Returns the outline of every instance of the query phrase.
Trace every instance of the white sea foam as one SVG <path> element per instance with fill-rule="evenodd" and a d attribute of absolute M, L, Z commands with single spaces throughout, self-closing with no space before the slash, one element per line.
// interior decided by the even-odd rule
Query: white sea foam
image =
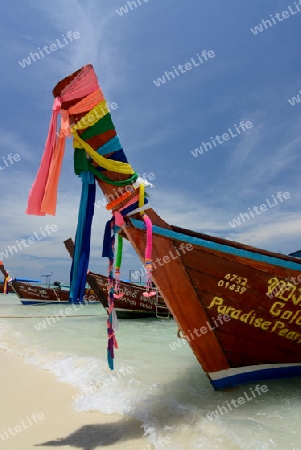
<path fill-rule="evenodd" d="M 272 450 L 276 449 L 301 450 L 300 406 L 301 388 L 300 379 L 268 382 L 269 392 L 212 421 L 207 420 L 207 413 L 240 396 L 249 387 L 245 386 L 223 392 L 214 392 L 187 344 L 173 352 L 168 344 L 176 339 L 176 324 L 172 321 L 145 320 L 141 321 L 121 321 L 117 336 L 119 348 L 115 353 L 115 371 L 108 370 L 106 359 L 106 316 L 93 306 L 85 309 L 82 315 L 95 313 L 95 317 L 68 318 L 39 333 L 33 328 L 39 319 L 31 317 L 51 314 L 53 307 L 34 308 L 18 306 L 11 307 L 0 305 L 0 316 L 21 315 L 29 319 L 0 319 L 0 343 L 5 343 L 8 351 L 20 356 L 25 362 L 50 371 L 61 381 L 77 387 L 79 393 L 69 401 L 77 412 L 100 411 L 106 414 L 116 413 L 126 417 L 134 417 L 141 421 L 145 434 L 154 449 L 165 450 L 201 449 L 208 450 Z"/>

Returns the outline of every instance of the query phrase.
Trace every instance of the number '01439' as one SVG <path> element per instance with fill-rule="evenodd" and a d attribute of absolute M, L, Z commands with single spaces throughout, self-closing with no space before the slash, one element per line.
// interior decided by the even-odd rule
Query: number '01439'
<path fill-rule="evenodd" d="M 221 279 L 217 282 L 219 287 L 223 287 L 230 290 L 240 294 L 243 294 L 247 289 L 246 284 L 247 286 L 247 278 L 239 277 L 238 275 L 234 274 L 228 274 L 223 278 L 225 279 Z"/>

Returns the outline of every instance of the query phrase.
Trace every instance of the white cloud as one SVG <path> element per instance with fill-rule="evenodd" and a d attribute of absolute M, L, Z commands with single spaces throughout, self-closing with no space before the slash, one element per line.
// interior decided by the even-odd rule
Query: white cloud
<path fill-rule="evenodd" d="M 155 190 L 150 190 L 151 197 L 150 203 L 163 220 L 170 224 L 195 231 L 204 233 L 209 235 L 216 236 L 261 248 L 265 248 L 276 252 L 280 251 L 286 254 L 296 250 L 296 244 L 300 235 L 301 225 L 301 215 L 297 212 L 288 212 L 284 202 L 254 217 L 247 220 L 240 225 L 233 229 L 229 223 L 234 217 L 229 217 L 229 212 L 225 209 L 210 206 L 210 201 L 204 198 L 198 200 L 187 195 L 164 190 L 161 194 Z M 247 212 L 246 208 L 241 212 Z M 289 199 L 284 201 L 289 202 Z"/>

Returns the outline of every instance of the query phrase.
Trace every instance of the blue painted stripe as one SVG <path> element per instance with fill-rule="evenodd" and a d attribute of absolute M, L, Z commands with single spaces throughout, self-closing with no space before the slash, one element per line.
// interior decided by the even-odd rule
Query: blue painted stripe
<path fill-rule="evenodd" d="M 53 301 L 43 301 L 43 302 L 36 300 L 23 300 L 22 298 L 21 303 L 24 305 L 43 305 L 56 304 L 61 303 L 63 302 Z"/>
<path fill-rule="evenodd" d="M 22 278 L 15 278 L 11 281 L 26 282 L 32 282 L 41 283 L 41 280 L 34 279 Z"/>
<path fill-rule="evenodd" d="M 301 270 L 301 259 L 299 264 L 291 261 L 282 260 L 276 257 L 271 257 L 258 253 L 254 253 L 250 251 L 243 249 L 238 249 L 229 245 L 225 245 L 195 237 L 189 236 L 182 233 L 178 233 L 174 231 L 156 226 L 153 225 L 153 233 L 172 239 L 177 240 L 184 242 L 190 243 L 197 246 L 203 246 L 203 247 L 238 256 L 274 265 L 296 270 Z M 142 230 L 146 230 L 144 222 L 134 219 L 130 219 L 134 227 Z"/>
<path fill-rule="evenodd" d="M 249 372 L 242 373 L 227 377 L 216 380 L 209 380 L 216 390 L 223 389 L 229 387 L 233 387 L 248 383 L 254 382 L 258 382 L 266 380 L 278 379 L 285 378 L 301 376 L 301 366 L 294 366 L 290 367 L 278 367 Z"/>

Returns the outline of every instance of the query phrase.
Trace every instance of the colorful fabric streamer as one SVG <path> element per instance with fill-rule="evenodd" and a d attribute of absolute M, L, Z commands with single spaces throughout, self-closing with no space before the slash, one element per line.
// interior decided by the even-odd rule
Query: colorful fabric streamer
<path fill-rule="evenodd" d="M 9 292 L 9 282 L 13 280 L 12 279 L 8 274 L 7 272 L 7 276 L 4 279 L 3 292 L 4 294 L 8 294 Z"/>
<path fill-rule="evenodd" d="M 118 348 L 114 330 L 117 324 L 113 298 L 122 294 L 119 288 L 119 280 L 122 255 L 122 239 L 119 233 L 114 284 L 115 232 L 125 225 L 124 218 L 129 213 L 139 211 L 146 225 L 147 233 L 147 242 L 145 254 L 145 263 L 147 270 L 146 291 L 145 296 L 153 295 L 151 278 L 152 264 L 152 224 L 144 209 L 148 201 L 144 191 L 146 180 L 141 179 L 128 162 L 115 129 L 106 101 L 100 88 L 92 65 L 87 65 L 58 83 L 53 92 L 55 97 L 48 134 L 43 155 L 37 175 L 29 195 L 26 213 L 38 215 L 55 214 L 59 179 L 65 147 L 65 138 L 73 136 L 74 158 L 74 171 L 82 180 L 82 191 L 79 209 L 74 254 L 70 274 L 70 302 L 82 301 L 89 261 L 91 228 L 94 211 L 95 193 L 95 181 L 121 187 L 119 195 L 106 207 L 112 210 L 112 219 L 106 223 L 102 255 L 108 258 L 109 263 L 108 280 L 108 315 L 107 326 L 108 340 L 107 355 L 109 367 L 114 370 L 114 349 Z M 57 134 L 57 120 L 61 113 L 61 124 Z"/>
<path fill-rule="evenodd" d="M 92 65 L 86 65 L 78 74 L 62 91 L 60 97 L 55 98 L 46 142 L 44 152 L 37 175 L 30 192 L 26 212 L 28 214 L 43 216 L 47 214 L 55 215 L 56 203 L 56 194 L 65 146 L 65 138 L 68 134 L 69 120 L 67 120 L 68 112 L 64 110 L 64 113 L 61 109 L 62 102 L 65 102 L 91 94 L 99 89 L 97 78 Z M 58 139 L 56 142 L 57 120 L 60 113 L 62 113 L 61 126 Z"/>

